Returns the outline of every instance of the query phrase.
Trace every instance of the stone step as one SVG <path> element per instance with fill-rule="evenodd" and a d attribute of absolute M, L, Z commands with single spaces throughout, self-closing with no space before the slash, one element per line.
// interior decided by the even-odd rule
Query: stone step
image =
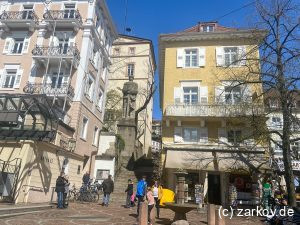
<path fill-rule="evenodd" d="M 37 211 L 47 210 L 53 208 L 53 205 L 47 204 L 40 205 L 39 203 L 39 205 L 35 205 L 19 206 L 13 205 L 15 206 L 11 206 L 0 208 L 0 215 L 4 215 L 20 213 L 30 212 Z"/>

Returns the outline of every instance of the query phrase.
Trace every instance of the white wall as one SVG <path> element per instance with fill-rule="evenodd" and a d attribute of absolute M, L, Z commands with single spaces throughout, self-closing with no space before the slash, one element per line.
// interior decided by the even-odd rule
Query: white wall
<path fill-rule="evenodd" d="M 115 162 L 115 158 L 111 159 L 112 160 L 108 159 L 107 160 L 101 159 L 102 160 L 96 159 L 95 161 L 95 165 L 94 169 L 93 178 L 96 178 L 96 174 L 98 169 L 103 170 L 108 170 L 111 172 L 108 174 L 112 175 L 112 176 L 114 180 L 114 175 L 115 171 L 114 168 Z M 101 180 L 100 182 L 102 182 Z"/>
<path fill-rule="evenodd" d="M 97 155 L 101 155 L 105 153 L 111 146 L 115 144 L 116 138 L 114 134 L 108 135 L 102 135 L 101 133 L 100 137 L 98 151 Z"/>

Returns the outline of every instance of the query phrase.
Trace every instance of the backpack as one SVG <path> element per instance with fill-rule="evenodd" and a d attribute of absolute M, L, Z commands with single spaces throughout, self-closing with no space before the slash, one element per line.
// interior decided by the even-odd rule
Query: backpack
<path fill-rule="evenodd" d="M 137 187 L 137 191 L 136 196 L 144 196 L 145 194 L 146 182 L 142 180 L 138 182 Z"/>

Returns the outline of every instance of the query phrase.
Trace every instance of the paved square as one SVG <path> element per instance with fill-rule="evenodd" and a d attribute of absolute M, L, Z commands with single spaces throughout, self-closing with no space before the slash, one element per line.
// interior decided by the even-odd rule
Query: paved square
<path fill-rule="evenodd" d="M 72 203 L 68 209 L 59 210 L 55 208 L 53 209 L 32 214 L 28 214 L 4 219 L 0 219 L 0 224 L 7 225 L 68 225 L 66 224 L 83 225 L 137 225 L 136 218 L 136 208 L 127 209 L 117 204 L 113 204 L 108 207 L 103 207 L 99 204 L 83 203 L 85 204 L 76 203 Z M 225 225 L 262 225 L 261 218 L 234 218 L 231 220 L 227 220 Z M 187 216 L 190 225 L 202 225 L 207 224 L 206 214 L 193 211 L 187 214 Z M 160 224 L 167 225 L 171 224 L 172 219 L 174 215 L 173 212 L 167 209 L 161 209 L 161 219 L 157 219 L 155 224 L 160 225 Z"/>

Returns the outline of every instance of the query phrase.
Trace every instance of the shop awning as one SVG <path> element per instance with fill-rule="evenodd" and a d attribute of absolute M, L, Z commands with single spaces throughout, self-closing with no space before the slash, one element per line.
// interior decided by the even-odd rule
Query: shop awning
<path fill-rule="evenodd" d="M 256 154 L 237 152 L 227 153 L 229 152 L 219 152 L 203 151 L 199 152 L 179 150 L 167 150 L 165 168 L 173 168 L 175 169 L 180 168 L 192 170 L 222 171 L 227 171 L 243 169 L 244 170 L 257 170 L 264 170 L 268 169 L 268 160 L 264 154 Z"/>

